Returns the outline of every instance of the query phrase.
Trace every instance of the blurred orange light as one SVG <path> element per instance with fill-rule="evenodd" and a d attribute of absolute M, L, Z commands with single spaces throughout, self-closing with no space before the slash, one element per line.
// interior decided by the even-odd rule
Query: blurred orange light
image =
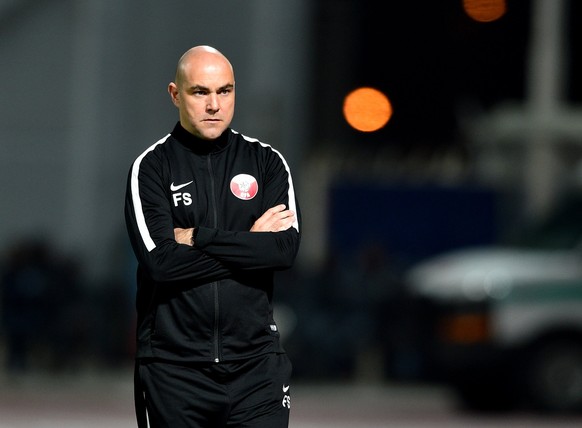
<path fill-rule="evenodd" d="M 360 131 L 367 132 L 373 132 L 385 126 L 392 114 L 392 107 L 389 100 L 381 91 L 368 87 L 364 87 L 354 90 L 345 97 L 343 107 L 343 113 L 346 120 L 352 127 Z"/>
<path fill-rule="evenodd" d="M 463 7 L 467 15 L 476 21 L 481 22 L 489 22 L 494 21 L 500 18 L 505 14 L 507 9 L 505 0 L 463 0 Z"/>
<path fill-rule="evenodd" d="M 455 314 L 442 319 L 439 326 L 439 332 L 442 339 L 447 342 L 459 344 L 467 344 L 487 341 L 490 337 L 490 328 L 488 319 L 485 314 L 478 314 L 468 313 L 466 314 Z"/>

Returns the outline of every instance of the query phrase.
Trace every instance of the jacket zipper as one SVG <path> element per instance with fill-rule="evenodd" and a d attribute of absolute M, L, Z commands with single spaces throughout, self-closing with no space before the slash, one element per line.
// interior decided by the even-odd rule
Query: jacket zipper
<path fill-rule="evenodd" d="M 218 283 L 214 281 L 213 285 L 214 293 L 214 306 L 215 310 L 214 325 L 214 352 L 215 354 L 214 358 L 214 362 L 217 363 L 220 361 L 219 354 L 219 308 L 218 287 Z"/>
<path fill-rule="evenodd" d="M 214 302 L 214 309 L 215 313 L 214 320 L 214 327 L 213 331 L 214 337 L 214 362 L 216 363 L 220 362 L 220 349 L 219 344 L 220 340 L 219 331 L 219 294 L 218 282 L 213 282 Z M 211 159 L 211 155 L 207 155 L 207 161 L 210 183 L 211 196 L 213 215 L 213 223 L 215 228 L 218 228 L 217 210 L 216 201 L 215 184 L 213 175 L 213 171 Z"/>

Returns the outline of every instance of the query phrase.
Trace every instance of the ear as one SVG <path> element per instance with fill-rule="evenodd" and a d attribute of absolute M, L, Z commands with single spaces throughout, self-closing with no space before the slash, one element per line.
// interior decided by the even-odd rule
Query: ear
<path fill-rule="evenodd" d="M 177 86 L 174 82 L 171 82 L 168 86 L 168 92 L 174 105 L 178 108 L 180 104 L 179 97 L 179 92 Z"/>

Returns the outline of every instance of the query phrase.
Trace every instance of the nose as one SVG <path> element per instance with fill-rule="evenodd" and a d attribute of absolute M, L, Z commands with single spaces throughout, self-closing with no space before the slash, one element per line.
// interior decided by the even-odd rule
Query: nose
<path fill-rule="evenodd" d="M 206 110 L 215 112 L 219 110 L 220 108 L 217 95 L 213 93 L 208 95 L 207 103 Z"/>

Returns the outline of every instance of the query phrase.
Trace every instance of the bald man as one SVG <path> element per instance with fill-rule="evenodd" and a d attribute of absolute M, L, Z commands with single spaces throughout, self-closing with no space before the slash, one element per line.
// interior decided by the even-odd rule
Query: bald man
<path fill-rule="evenodd" d="M 292 267 L 300 244 L 300 214 L 289 166 L 281 154 L 271 146 L 230 128 L 235 106 L 235 79 L 232 65 L 222 53 L 210 46 L 196 46 L 184 53 L 177 63 L 175 81 L 168 85 L 169 95 L 179 114 L 179 120 L 170 133 L 145 150 L 132 164 L 127 183 L 125 214 L 129 238 L 138 261 L 137 280 L 137 342 L 135 396 L 138 426 L 182 428 L 203 427 L 287 427 L 289 422 L 291 364 L 280 342 L 279 329 L 273 317 L 274 272 Z"/>

